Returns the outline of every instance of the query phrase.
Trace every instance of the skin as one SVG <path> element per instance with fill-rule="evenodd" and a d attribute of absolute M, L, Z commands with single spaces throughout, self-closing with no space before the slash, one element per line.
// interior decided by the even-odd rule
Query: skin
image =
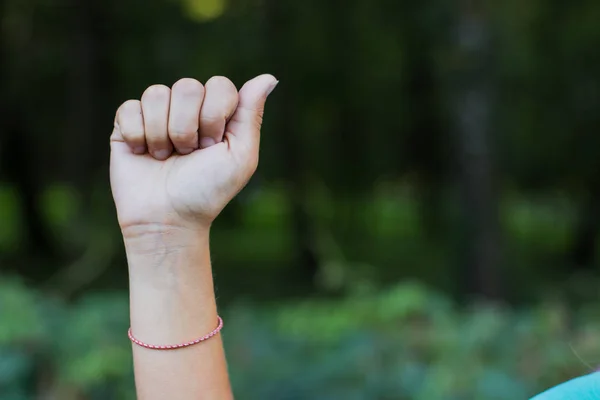
<path fill-rule="evenodd" d="M 131 324 L 133 335 L 142 342 L 158 345 L 176 344 L 190 341 L 211 332 L 217 325 L 217 309 L 214 292 L 210 259 L 209 242 L 211 224 L 227 204 L 246 184 L 255 171 L 258 163 L 260 131 L 266 98 L 278 82 L 272 75 L 261 75 L 247 82 L 239 92 L 231 81 L 223 77 L 213 77 L 204 84 L 189 78 L 181 79 L 170 88 L 163 85 L 151 85 L 138 100 L 125 101 L 117 110 L 111 141 L 110 175 L 111 186 L 126 250 L 129 269 Z M 137 395 L 139 400 L 233 399 L 220 334 L 206 341 L 183 349 L 164 351 L 147 349 L 133 344 L 134 366 Z"/>

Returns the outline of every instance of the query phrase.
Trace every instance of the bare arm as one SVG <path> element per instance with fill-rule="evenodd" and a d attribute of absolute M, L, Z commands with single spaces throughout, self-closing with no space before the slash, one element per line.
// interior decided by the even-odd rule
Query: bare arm
<path fill-rule="evenodd" d="M 204 85 L 194 79 L 181 79 L 170 88 L 163 85 L 153 85 L 146 90 L 140 100 L 128 100 L 118 109 L 111 141 L 111 186 L 126 249 L 129 267 L 130 287 L 131 331 L 136 340 L 151 345 L 164 346 L 188 343 L 208 334 L 217 327 L 218 322 L 209 251 L 209 233 L 211 224 L 225 206 L 245 185 L 257 167 L 261 124 L 266 98 L 278 82 L 270 75 L 262 75 L 249 81 L 238 91 L 231 81 L 223 77 L 213 77 Z M 165 350 L 155 349 L 133 344 L 134 366 L 137 395 L 140 400 L 229 400 L 232 396 L 221 338 L 218 334 L 206 340 L 183 348 Z"/>
<path fill-rule="evenodd" d="M 146 343 L 163 345 L 185 343 L 209 333 L 217 327 L 217 313 L 209 254 L 208 233 L 191 233 L 175 229 L 169 232 L 152 232 L 153 228 L 149 227 L 143 232 L 128 232 L 131 236 L 126 242 L 130 274 L 130 303 L 132 332 L 136 338 Z M 196 345 L 176 350 L 156 351 L 133 344 L 136 385 L 139 399 L 232 399 L 221 336 L 217 335 Z"/>

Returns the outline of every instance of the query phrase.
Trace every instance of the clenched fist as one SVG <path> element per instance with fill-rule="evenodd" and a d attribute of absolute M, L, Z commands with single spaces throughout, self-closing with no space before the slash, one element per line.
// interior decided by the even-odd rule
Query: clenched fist
<path fill-rule="evenodd" d="M 203 85 L 195 79 L 181 79 L 170 88 L 162 85 L 150 86 L 143 94 L 140 100 L 128 100 L 117 110 L 111 141 L 111 155 L 110 170 L 112 190 L 117 209 L 119 223 L 124 232 L 130 228 L 161 226 L 188 229 L 208 228 L 214 219 L 226 205 L 246 184 L 256 169 L 258 161 L 260 132 L 265 101 L 278 82 L 272 75 L 261 75 L 247 82 L 239 92 L 231 81 L 223 77 L 213 77 Z"/>

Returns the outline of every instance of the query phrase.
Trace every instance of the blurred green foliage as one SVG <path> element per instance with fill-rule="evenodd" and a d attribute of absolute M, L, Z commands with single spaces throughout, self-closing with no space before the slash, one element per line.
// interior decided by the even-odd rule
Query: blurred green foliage
<path fill-rule="evenodd" d="M 325 291 L 355 292 L 364 287 L 378 287 L 388 282 L 407 278 L 423 280 L 449 294 L 457 291 L 457 273 L 447 265 L 459 255 L 451 243 L 427 236 L 422 220 L 418 216 L 419 200 L 410 186 L 382 184 L 362 206 L 359 218 L 364 220 L 364 233 L 359 235 L 344 233 L 332 210 L 347 206 L 352 209 L 357 206 L 351 201 L 335 200 L 328 191 L 315 187 L 309 195 L 310 218 L 317 223 L 313 232 L 316 251 L 322 263 L 315 283 Z M 213 231 L 212 249 L 222 292 L 225 298 L 243 295 L 277 297 L 285 293 L 296 283 L 282 278 L 281 274 L 290 272 L 281 267 L 288 264 L 295 245 L 291 229 L 292 215 L 284 187 L 277 185 L 264 185 L 245 200 L 236 226 L 232 228 L 218 220 Z M 509 260 L 506 267 L 511 276 L 511 284 L 529 280 L 526 288 L 516 286 L 508 292 L 511 298 L 530 300 L 546 293 L 555 278 L 547 271 L 555 271 L 564 264 L 562 256 L 570 245 L 570 235 L 576 224 L 576 205 L 563 195 L 525 198 L 517 195 L 506 195 L 501 202 L 500 210 L 503 229 L 507 234 L 506 247 Z M 98 269 L 101 275 L 119 249 L 119 234 L 113 222 L 102 215 L 90 217 L 94 222 L 94 230 L 82 229 L 77 217 L 82 211 L 81 199 L 70 185 L 52 185 L 43 191 L 42 208 L 45 222 L 55 235 L 55 244 L 62 249 L 85 248 L 68 269 L 59 270 L 56 280 L 67 271 L 71 280 L 77 265 L 81 274 L 87 274 L 83 270 Z M 6 249 L 5 254 L 18 251 L 23 244 L 19 235 L 19 204 L 10 185 L 0 185 L 0 209 L 7 217 L 0 226 L 0 248 Z M 591 294 L 579 293 L 588 299 Z M 119 288 L 115 281 L 109 286 Z"/>
<path fill-rule="evenodd" d="M 495 400 L 523 399 L 557 382 L 588 372 L 600 358 L 600 346 L 595 339 L 600 335 L 600 323 L 588 317 L 598 312 L 597 306 L 581 308 L 581 313 L 569 316 L 558 302 L 517 310 L 502 305 L 481 302 L 466 308 L 459 308 L 443 296 L 419 284 L 407 282 L 378 293 L 354 295 L 342 300 L 313 300 L 269 305 L 244 302 L 230 305 L 223 312 L 226 324 L 223 332 L 233 384 L 238 397 L 243 399 L 314 400 L 336 399 Z M 40 387 L 60 399 L 134 399 L 131 350 L 126 334 L 128 323 L 128 301 L 125 293 L 90 294 L 71 304 L 60 303 L 6 276 L 0 286 L 0 397 L 5 400 L 34 399 L 33 387 Z"/>

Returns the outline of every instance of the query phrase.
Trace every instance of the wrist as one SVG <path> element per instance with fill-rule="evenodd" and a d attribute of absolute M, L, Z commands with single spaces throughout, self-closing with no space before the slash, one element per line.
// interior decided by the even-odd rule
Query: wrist
<path fill-rule="evenodd" d="M 175 226 L 149 225 L 132 227 L 123 233 L 129 267 L 130 284 L 131 322 L 133 332 L 143 340 L 153 343 L 172 343 L 189 340 L 200 333 L 214 329 L 217 318 L 210 259 L 208 230 L 192 230 Z"/>
<path fill-rule="evenodd" d="M 150 223 L 140 225 L 130 226 L 122 228 L 122 234 L 126 251 L 128 256 L 167 256 L 171 254 L 176 254 L 188 252 L 195 252 L 208 246 L 210 231 L 210 227 L 200 227 L 193 229 L 180 226 Z"/>
<path fill-rule="evenodd" d="M 182 283 L 188 283 L 182 286 L 194 286 L 202 284 L 208 280 L 212 281 L 209 244 L 209 229 L 201 229 L 193 230 L 176 226 L 170 226 L 154 224 L 133 226 L 123 231 L 123 235 L 129 269 L 130 285 L 132 290 L 139 291 L 146 291 L 150 288 L 163 290 L 167 296 L 173 289 L 181 290 Z"/>

